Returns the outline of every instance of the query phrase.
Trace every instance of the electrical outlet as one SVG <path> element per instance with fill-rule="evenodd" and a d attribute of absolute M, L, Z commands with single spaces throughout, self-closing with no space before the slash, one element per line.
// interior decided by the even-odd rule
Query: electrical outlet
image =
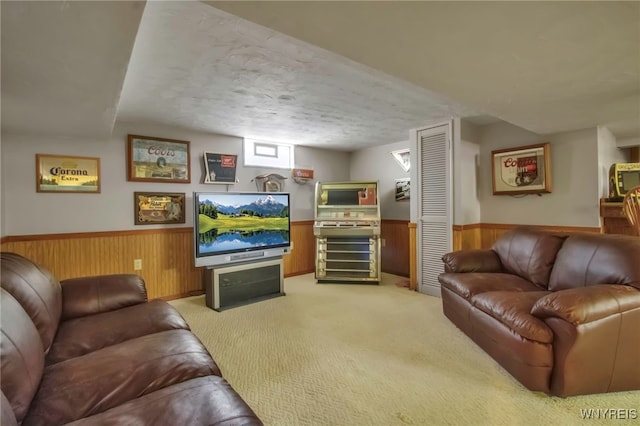
<path fill-rule="evenodd" d="M 381 246 L 384 247 L 386 246 L 386 241 L 385 239 L 381 239 Z"/>
<path fill-rule="evenodd" d="M 142 259 L 134 259 L 134 270 L 142 270 Z"/>
<path fill-rule="evenodd" d="M 294 245 L 292 241 L 290 243 L 290 251 L 293 251 Z"/>

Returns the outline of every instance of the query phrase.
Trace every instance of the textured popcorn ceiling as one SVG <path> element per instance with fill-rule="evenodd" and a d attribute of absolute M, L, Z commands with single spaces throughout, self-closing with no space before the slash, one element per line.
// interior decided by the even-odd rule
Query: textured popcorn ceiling
<path fill-rule="evenodd" d="M 155 2 L 147 4 L 128 71 L 118 113 L 120 119 L 130 121 L 158 121 L 200 130 L 260 139 L 338 149 L 351 149 L 400 141 L 408 139 L 408 130 L 425 124 L 430 121 L 478 114 L 471 110 L 426 90 L 329 52 L 218 10 L 201 3 L 175 2 Z M 170 27 L 173 31 L 157 31 Z"/>
<path fill-rule="evenodd" d="M 458 116 L 478 124 L 502 120 L 539 134 L 607 126 L 617 138 L 619 146 L 640 145 L 640 2 L 438 2 L 244 1 L 222 2 L 176 1 L 132 2 L 49 1 L 45 2 L 0 2 L 2 25 L 2 131 L 38 133 L 50 136 L 83 136 L 90 140 L 108 139 L 116 120 L 163 123 L 194 130 L 348 150 L 406 140 L 410 129 Z"/>
<path fill-rule="evenodd" d="M 640 145 L 640 2 L 494 1 L 451 1 L 363 2 L 303 1 L 289 2 L 267 1 L 207 1 L 213 6 L 326 49 L 431 90 L 441 93 L 498 118 L 537 133 L 543 134 L 605 125 L 615 133 L 619 144 Z"/>

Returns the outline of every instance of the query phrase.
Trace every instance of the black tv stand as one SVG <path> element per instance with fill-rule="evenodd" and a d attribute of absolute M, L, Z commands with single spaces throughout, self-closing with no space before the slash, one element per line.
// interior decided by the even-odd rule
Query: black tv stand
<path fill-rule="evenodd" d="M 207 268 L 204 273 L 206 297 L 205 296 L 206 305 L 213 310 L 220 311 L 285 295 L 283 288 L 283 263 L 282 256 L 259 261 L 237 263 L 226 266 Z"/>

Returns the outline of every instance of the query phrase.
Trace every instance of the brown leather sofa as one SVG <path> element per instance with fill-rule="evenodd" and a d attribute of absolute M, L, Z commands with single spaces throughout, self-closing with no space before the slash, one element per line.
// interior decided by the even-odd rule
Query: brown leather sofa
<path fill-rule="evenodd" d="M 221 375 L 220 370 L 206 349 L 193 333 L 181 315 L 169 304 L 160 300 L 148 301 L 144 282 L 137 275 L 110 275 L 57 281 L 49 272 L 16 253 L 1 253 L 1 319 L 1 426 L 57 425 L 71 423 L 75 425 L 127 424 L 134 425 L 262 425 L 261 421 Z"/>
<path fill-rule="evenodd" d="M 449 319 L 528 389 L 564 397 L 575 395 L 634 390 L 640 390 L 640 241 L 638 237 L 589 233 L 557 235 L 528 228 L 518 228 L 502 236 L 490 250 L 470 250 L 448 253 L 443 258 L 445 272 L 439 276 L 444 314 Z"/>

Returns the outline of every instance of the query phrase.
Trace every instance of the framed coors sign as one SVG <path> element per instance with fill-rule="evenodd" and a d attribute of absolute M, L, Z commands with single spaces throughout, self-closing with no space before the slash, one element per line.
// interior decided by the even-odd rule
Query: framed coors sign
<path fill-rule="evenodd" d="M 552 192 L 551 187 L 550 152 L 549 143 L 540 144 L 492 151 L 492 171 L 493 191 L 494 195 L 539 194 Z"/>
<path fill-rule="evenodd" d="M 190 183 L 190 155 L 189 142 L 185 141 L 135 135 L 128 135 L 127 166 L 127 177 L 129 181 L 184 183 Z"/>

